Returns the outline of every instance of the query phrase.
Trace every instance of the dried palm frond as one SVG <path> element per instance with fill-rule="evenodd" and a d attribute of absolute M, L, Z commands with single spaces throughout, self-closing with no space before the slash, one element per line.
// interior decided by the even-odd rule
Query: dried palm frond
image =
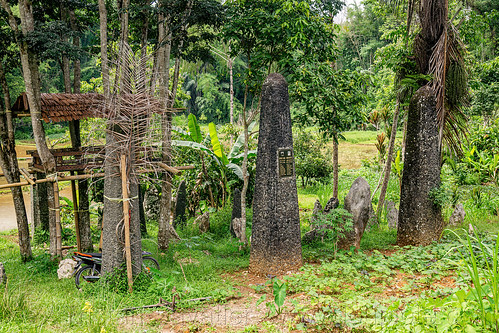
<path fill-rule="evenodd" d="M 137 181 L 139 176 L 144 175 L 144 170 L 156 174 L 156 180 L 158 175 L 165 171 L 157 165 L 162 159 L 162 135 L 160 114 L 170 111 L 166 109 L 166 102 L 159 99 L 149 94 L 149 81 L 152 76 L 149 58 L 135 54 L 127 43 L 120 46 L 119 59 L 115 65 L 114 85 L 113 92 L 98 109 L 98 116 L 107 119 L 107 127 L 94 130 L 99 131 L 105 130 L 107 139 L 106 145 L 105 166 L 119 167 L 121 155 L 127 156 L 127 176 Z"/>
<path fill-rule="evenodd" d="M 456 30 L 449 22 L 444 28 L 438 41 L 435 45 L 429 63 L 429 72 L 433 77 L 431 85 L 436 97 L 437 117 L 440 129 L 440 141 L 445 140 L 450 147 L 457 152 L 459 152 L 461 139 L 466 132 L 466 118 L 462 111 L 462 107 L 467 103 L 468 98 L 467 77 L 464 60 L 464 54 L 465 48 L 459 38 Z"/>

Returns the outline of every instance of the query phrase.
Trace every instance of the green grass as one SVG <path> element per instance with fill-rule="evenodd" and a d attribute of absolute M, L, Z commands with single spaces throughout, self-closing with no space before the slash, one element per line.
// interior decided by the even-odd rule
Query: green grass
<path fill-rule="evenodd" d="M 371 144 L 375 142 L 377 135 L 381 132 L 377 131 L 350 131 L 346 132 L 343 132 L 342 135 L 343 135 L 345 139 L 340 141 L 345 141 L 350 143 L 359 144 L 364 144 L 369 143 Z M 398 139 L 402 139 L 403 135 L 402 131 L 397 131 L 396 138 Z"/>
<path fill-rule="evenodd" d="M 0 233 L 0 261 L 4 263 L 9 279 L 7 287 L 0 287 L 0 332 L 102 332 L 116 332 L 121 329 L 120 320 L 125 314 L 119 309 L 157 303 L 160 296 L 168 301 L 176 291 L 185 299 L 211 296 L 216 302 L 237 295 L 233 281 L 225 275 L 247 269 L 249 264 L 249 249 L 239 250 L 239 244 L 229 234 L 231 210 L 228 206 L 210 216 L 211 228 L 209 233 L 201 234 L 191 219 L 179 233 L 183 240 L 172 244 L 166 252 L 157 251 L 157 223 L 148 224 L 149 235 L 142 240 L 143 249 L 150 251 L 159 261 L 161 269 L 152 279 L 136 283 L 134 294 L 121 291 L 126 289 L 125 280 L 117 280 L 113 288 L 99 283 L 89 285 L 81 292 L 77 291 L 72 279 L 58 280 L 55 266 L 41 247 L 34 247 L 35 259 L 25 264 L 20 261 L 15 231 Z M 357 330 L 416 331 L 419 324 L 423 331 L 432 331 L 413 314 L 418 310 L 434 326 L 441 322 L 449 323 L 456 332 L 466 329 L 463 319 L 452 321 L 452 313 L 457 307 L 453 298 L 455 290 L 432 285 L 451 273 L 457 281 L 456 287 L 467 289 L 469 277 L 461 265 L 456 247 L 460 244 L 454 236 L 448 235 L 440 242 L 424 248 L 396 248 L 396 231 L 388 228 L 383 216 L 378 227 L 374 226 L 364 233 L 359 253 L 341 251 L 335 259 L 332 244 L 319 242 L 302 246 L 305 265 L 301 273 L 287 281 L 290 294 L 299 293 L 306 301 L 287 309 L 305 318 L 313 319 L 313 328 L 321 332 L 333 326 Z M 492 186 L 459 186 L 459 200 L 465 207 L 466 217 L 462 227 L 472 224 L 491 241 L 490 235 L 499 233 L 499 218 L 494 211 L 497 207 L 497 189 Z M 332 195 L 332 187 L 331 182 L 298 189 L 302 233 L 308 231 L 311 212 L 317 199 L 323 206 Z M 339 182 L 340 206 L 356 177 L 364 177 L 374 191 L 381 173 L 381 168 L 358 168 L 352 171 L 342 164 Z M 374 142 L 377 132 L 345 132 L 346 140 L 339 143 L 341 147 L 347 148 L 346 155 L 355 155 Z M 386 199 L 399 203 L 399 180 L 391 175 Z M 470 323 L 477 323 L 479 319 L 468 313 L 459 314 Z M 444 205 L 444 215 L 447 219 L 452 212 L 452 205 L 447 201 Z M 398 289 L 398 294 L 388 297 L 382 293 L 388 289 Z M 248 224 L 248 236 L 251 232 L 252 213 L 249 209 Z M 452 179 L 444 172 L 443 183 L 450 184 Z M 470 312 L 476 310 L 473 300 L 469 300 Z M 161 328 L 151 325 L 147 331 L 157 331 Z M 378 192 L 372 200 L 376 211 Z M 399 274 L 403 276 L 404 286 L 400 286 Z M 371 158 L 375 155 L 369 150 L 364 153 Z M 395 252 L 388 256 L 383 250 Z M 440 308 L 437 314 L 433 308 Z"/>

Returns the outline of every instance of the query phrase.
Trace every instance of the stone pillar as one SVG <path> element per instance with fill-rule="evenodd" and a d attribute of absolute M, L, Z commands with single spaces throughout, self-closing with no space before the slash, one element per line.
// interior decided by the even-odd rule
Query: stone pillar
<path fill-rule="evenodd" d="M 264 274 L 279 275 L 299 268 L 302 264 L 302 257 L 298 200 L 296 182 L 288 88 L 286 81 L 281 74 L 269 74 L 262 87 L 260 124 L 256 168 L 256 176 L 253 206 L 253 220 L 251 242 L 250 271 L 257 274 Z"/>
<path fill-rule="evenodd" d="M 241 192 L 237 187 L 234 191 L 233 196 L 233 201 L 230 228 L 230 232 L 233 237 L 237 237 L 235 232 L 234 229 L 234 219 L 243 217 L 242 216 L 241 201 Z"/>
<path fill-rule="evenodd" d="M 398 224 L 397 244 L 402 246 L 409 245 L 429 245 L 433 240 L 438 240 L 443 230 L 444 225 L 440 207 L 433 202 L 429 196 L 430 191 L 440 185 L 440 155 L 439 132 L 437 118 L 435 97 L 430 87 L 424 86 L 417 91 L 411 100 L 408 117 L 406 137 L 404 165 L 401 190 Z"/>

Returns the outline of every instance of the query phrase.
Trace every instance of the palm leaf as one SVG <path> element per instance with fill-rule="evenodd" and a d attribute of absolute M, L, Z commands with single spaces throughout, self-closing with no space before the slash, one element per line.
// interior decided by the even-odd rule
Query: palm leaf
<path fill-rule="evenodd" d="M 431 84 L 437 103 L 436 107 L 438 123 L 440 128 L 440 140 L 445 141 L 450 148 L 458 154 L 461 149 L 461 144 L 462 138 L 466 136 L 466 117 L 462 111 L 462 107 L 466 105 L 468 100 L 467 77 L 463 55 L 465 48 L 458 36 L 456 29 L 448 22 L 433 50 L 429 63 L 429 72 L 433 77 Z"/>

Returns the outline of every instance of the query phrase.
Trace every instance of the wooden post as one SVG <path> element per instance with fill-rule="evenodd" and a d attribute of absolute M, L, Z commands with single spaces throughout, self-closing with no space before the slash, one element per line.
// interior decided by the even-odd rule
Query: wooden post
<path fill-rule="evenodd" d="M 126 156 L 122 154 L 121 159 L 121 170 L 122 188 L 123 210 L 124 219 L 125 235 L 125 249 L 127 272 L 128 284 L 129 288 L 129 292 L 132 292 L 133 279 L 132 272 L 131 252 L 130 239 L 130 222 L 129 205 L 129 201 L 128 184 L 126 170 Z"/>
<path fill-rule="evenodd" d="M 30 185 L 30 206 L 31 210 L 30 214 L 31 218 L 31 227 L 32 231 L 31 234 L 31 238 L 34 239 L 35 229 L 35 206 L 36 208 L 35 201 L 36 199 L 34 193 L 35 190 L 34 185 Z"/>
<path fill-rule="evenodd" d="M 75 221 L 75 230 L 77 246 L 78 251 L 80 252 L 82 251 L 81 246 L 80 234 L 79 225 L 79 217 L 78 200 L 76 188 L 76 182 L 75 180 L 71 180 L 71 185 L 73 204 L 73 209 Z M 71 172 L 71 175 L 73 175 L 73 172 Z"/>
<path fill-rule="evenodd" d="M 54 207 L 55 211 L 56 227 L 56 253 L 57 257 L 62 258 L 62 235 L 60 211 L 59 192 L 58 182 L 54 180 L 53 184 L 54 196 Z"/>

